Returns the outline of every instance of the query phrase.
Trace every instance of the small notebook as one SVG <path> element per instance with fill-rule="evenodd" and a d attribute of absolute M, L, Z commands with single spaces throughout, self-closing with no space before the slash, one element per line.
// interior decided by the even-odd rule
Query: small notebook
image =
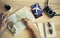
<path fill-rule="evenodd" d="M 40 31 L 40 34 L 41 38 L 56 38 L 56 32 L 55 28 L 54 23 L 50 22 L 51 26 L 50 24 L 51 27 L 47 27 L 49 26 L 48 23 L 48 22 L 44 23 L 37 23 L 39 31 Z M 49 29 L 52 29 L 52 35 L 49 31 Z"/>
<path fill-rule="evenodd" d="M 40 34 L 41 38 L 45 38 L 44 29 L 43 25 L 44 27 L 43 23 L 37 23 L 39 31 L 40 31 Z"/>
<path fill-rule="evenodd" d="M 9 23 L 8 24 L 8 28 L 13 34 L 14 35 L 15 35 L 22 31 L 22 30 L 26 28 L 25 24 L 20 20 L 23 18 L 28 18 L 33 21 L 32 22 L 36 21 L 35 20 L 34 16 L 33 15 L 25 5 L 24 7 L 20 9 L 13 14 L 9 17 L 8 16 L 9 21 L 8 19 Z"/>

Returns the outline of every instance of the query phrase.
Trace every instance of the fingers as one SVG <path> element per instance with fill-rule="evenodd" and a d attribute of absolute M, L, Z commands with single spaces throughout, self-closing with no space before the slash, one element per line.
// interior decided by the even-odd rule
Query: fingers
<path fill-rule="evenodd" d="M 0 25 L 2 24 L 2 20 L 3 16 L 2 18 L 3 13 L 0 13 Z"/>
<path fill-rule="evenodd" d="M 30 19 L 27 18 L 23 18 L 22 21 L 26 22 Z"/>
<path fill-rule="evenodd" d="M 0 14 L 0 19 L 2 19 L 2 20 L 6 18 L 7 14 L 1 13 Z"/>
<path fill-rule="evenodd" d="M 3 19 L 7 18 L 7 14 L 6 13 L 3 17 Z"/>
<path fill-rule="evenodd" d="M 24 18 L 21 20 L 25 23 L 23 24 L 27 24 L 29 20 L 28 18 Z"/>
<path fill-rule="evenodd" d="M 0 13 L 0 18 L 2 18 L 3 13 Z"/>
<path fill-rule="evenodd" d="M 6 21 L 7 19 L 7 14 L 3 14 L 2 17 L 2 19 Z"/>
<path fill-rule="evenodd" d="M 0 14 L 0 26 L 3 22 L 7 23 L 7 14 L 1 13 Z"/>

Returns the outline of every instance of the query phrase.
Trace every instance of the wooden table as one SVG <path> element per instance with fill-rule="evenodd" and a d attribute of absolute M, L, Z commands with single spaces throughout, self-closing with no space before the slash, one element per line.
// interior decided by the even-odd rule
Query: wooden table
<path fill-rule="evenodd" d="M 45 4 L 45 0 L 5 0 L 7 1 L 3 0 L 0 0 L 0 12 L 3 12 L 8 14 L 9 15 L 13 13 L 20 8 L 24 6 L 26 6 L 31 10 L 30 6 L 33 4 L 37 3 L 38 2 L 41 6 L 43 10 Z M 43 22 L 41 23 L 46 22 L 53 22 L 55 25 L 56 32 L 57 36 L 57 38 L 60 38 L 60 17 L 58 16 L 56 16 L 52 18 L 47 17 L 47 16 L 43 11 L 43 16 L 38 18 L 38 20 L 37 18 L 35 22 Z M 8 29 L 6 30 L 5 31 L 3 35 L 3 38 L 32 38 L 31 32 L 27 29 L 24 30 L 14 37 L 12 35 Z M 56 10 L 56 13 L 60 14 L 59 11 L 60 13 L 60 0 L 49 0 L 49 5 L 55 12 Z M 4 4 L 8 4 L 11 5 L 12 9 L 11 11 L 7 11 L 3 8 Z"/>

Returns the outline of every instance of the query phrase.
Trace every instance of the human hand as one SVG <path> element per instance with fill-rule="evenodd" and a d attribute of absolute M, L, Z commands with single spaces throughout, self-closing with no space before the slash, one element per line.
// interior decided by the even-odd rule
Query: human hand
<path fill-rule="evenodd" d="M 7 15 L 3 13 L 0 13 L 0 32 L 2 32 L 7 26 Z"/>
<path fill-rule="evenodd" d="M 33 34 L 33 38 L 40 38 L 40 34 L 39 30 L 35 28 L 34 23 L 29 19 L 25 18 L 21 20 L 26 24 L 27 28 L 29 28 L 29 29 L 32 33 Z"/>
<path fill-rule="evenodd" d="M 33 23 L 30 19 L 26 18 L 23 18 L 22 20 L 27 27 L 28 28 L 32 30 L 34 28 L 35 28 Z"/>

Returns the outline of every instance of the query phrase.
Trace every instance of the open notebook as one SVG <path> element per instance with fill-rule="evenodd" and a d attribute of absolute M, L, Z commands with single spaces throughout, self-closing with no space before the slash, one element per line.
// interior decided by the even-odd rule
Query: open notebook
<path fill-rule="evenodd" d="M 23 18 L 28 18 L 33 21 L 32 22 L 36 21 L 35 20 L 34 16 L 32 14 L 26 6 L 22 8 L 17 11 L 9 17 L 7 18 L 9 19 L 8 22 L 9 20 L 8 24 L 8 28 L 13 34 L 14 35 L 18 34 L 20 32 L 27 27 L 25 25 L 21 20 Z"/>

